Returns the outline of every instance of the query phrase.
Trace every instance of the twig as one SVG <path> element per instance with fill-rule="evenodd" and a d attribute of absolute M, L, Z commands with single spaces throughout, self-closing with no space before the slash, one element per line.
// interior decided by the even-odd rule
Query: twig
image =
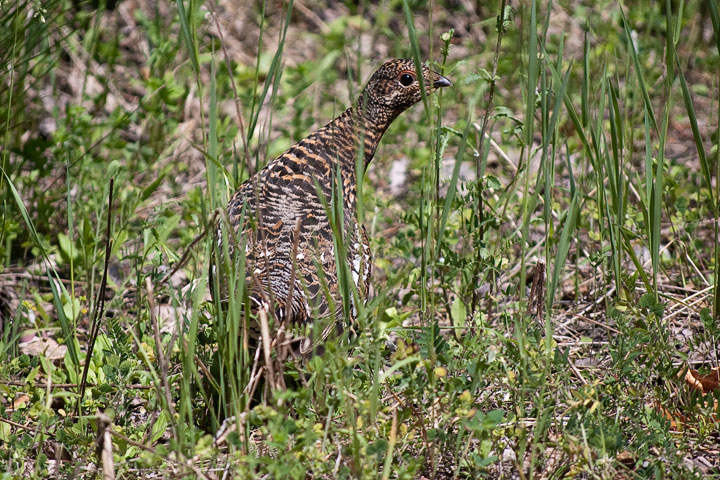
<path fill-rule="evenodd" d="M 2 417 L 0 417 L 0 422 L 3 422 L 8 424 L 12 426 L 23 430 L 30 431 L 35 429 L 35 427 L 31 426 L 24 425 Z"/>
<path fill-rule="evenodd" d="M 615 290 L 614 286 L 607 291 L 598 298 L 583 309 L 579 314 L 584 316 L 591 310 L 596 306 L 601 304 L 605 300 L 614 294 Z"/>
<path fill-rule="evenodd" d="M 331 32 L 330 28 L 315 12 L 303 4 L 299 1 L 295 1 L 293 5 L 312 23 L 320 29 L 322 34 L 327 34 Z"/>
<path fill-rule="evenodd" d="M 249 412 L 244 412 L 239 415 L 239 421 L 237 416 L 233 416 L 225 419 L 218 430 L 214 438 L 214 445 L 217 447 L 224 445 L 230 433 L 242 431 L 249 415 Z M 241 427 L 237 427 L 239 423 Z"/>
<path fill-rule="evenodd" d="M 255 389 L 259 381 L 261 374 L 264 369 L 260 367 L 260 357 L 261 349 L 259 344 L 255 350 L 255 355 L 252 368 L 251 369 L 251 374 L 247 384 L 242 392 L 247 394 L 251 399 L 254 394 Z M 249 401 L 246 405 L 246 412 L 249 412 Z"/>
<path fill-rule="evenodd" d="M 75 383 L 47 383 L 49 382 L 41 383 L 29 383 L 25 381 L 7 380 L 0 380 L 0 384 L 5 385 L 12 386 L 27 387 L 45 389 L 49 388 L 52 389 L 71 389 L 76 388 L 81 384 Z M 141 390 L 152 389 L 153 387 L 149 385 L 133 384 L 128 385 L 115 385 L 113 386 L 129 389 L 134 389 Z M 86 383 L 86 386 L 93 387 L 98 386 L 94 383 Z"/>
<path fill-rule="evenodd" d="M 574 317 L 578 318 L 583 321 L 599 326 L 608 330 L 618 335 L 622 334 L 620 331 L 610 326 L 605 323 L 594 320 L 585 315 L 581 314 L 570 314 Z"/>
<path fill-rule="evenodd" d="M 113 202 L 114 178 L 110 178 L 108 204 L 106 232 L 106 243 L 103 274 L 100 287 L 94 305 L 91 329 L 82 377 L 81 379 L 79 396 L 76 407 L 76 415 L 80 416 L 81 410 L 81 406 L 85 391 L 90 364 L 95 342 L 99 333 L 100 321 L 105 309 L 105 296 L 107 283 L 107 279 L 112 242 L 111 235 L 111 226 Z"/>
<path fill-rule="evenodd" d="M 333 475 L 337 475 L 338 474 L 341 463 L 342 457 L 342 449 L 341 445 L 338 445 L 338 452 L 335 463 L 333 471 Z"/>
<path fill-rule="evenodd" d="M 575 366 L 572 361 L 569 361 L 568 364 L 573 373 L 578 377 L 583 384 L 588 385 L 588 381 L 584 378 L 580 372 Z"/>
<path fill-rule="evenodd" d="M 265 367 L 268 372 L 267 379 L 270 385 L 274 388 L 275 378 L 271 360 L 270 345 L 270 338 L 267 311 L 264 307 L 258 310 L 258 318 L 261 329 L 262 347 L 265 363 Z"/>
<path fill-rule="evenodd" d="M 285 308 L 285 315 L 289 322 L 292 322 L 293 316 L 292 309 L 297 263 L 297 250 L 300 237 L 300 232 L 302 221 L 302 217 L 298 217 L 296 223 L 294 234 L 291 257 L 292 261 L 292 266 L 289 285 L 289 291 Z"/>
<path fill-rule="evenodd" d="M 483 127 L 476 122 L 473 122 L 472 125 L 474 129 L 483 135 L 483 139 L 487 139 L 490 143 L 491 146 L 499 156 L 501 158 L 510 166 L 516 175 L 518 171 L 518 167 L 514 164 L 512 160 L 509 156 L 490 136 L 490 135 L 485 132 L 484 131 Z"/>
<path fill-rule="evenodd" d="M 108 415 L 101 412 L 98 416 L 97 451 L 102 466 L 103 476 L 103 480 L 115 480 L 115 472 L 112 449 L 112 442 L 110 433 L 112 423 Z"/>

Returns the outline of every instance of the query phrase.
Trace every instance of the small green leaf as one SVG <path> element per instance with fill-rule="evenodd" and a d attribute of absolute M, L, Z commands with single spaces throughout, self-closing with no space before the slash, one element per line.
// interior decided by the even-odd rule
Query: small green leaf
<path fill-rule="evenodd" d="M 502 185 L 498 178 L 492 175 L 486 175 L 485 178 L 486 188 L 493 189 L 499 189 L 503 186 Z"/>
<path fill-rule="evenodd" d="M 166 410 L 163 410 L 158 416 L 152 427 L 151 433 L 150 442 L 153 443 L 160 439 L 165 432 L 169 424 L 169 415 Z"/>
<path fill-rule="evenodd" d="M 63 310 L 65 315 L 69 320 L 75 322 L 81 313 L 81 307 L 79 299 L 77 297 L 71 300 L 68 298 L 63 302 Z"/>
<path fill-rule="evenodd" d="M 166 175 L 163 173 L 155 180 L 149 185 L 143 189 L 141 196 L 141 200 L 143 201 L 149 198 L 154 192 L 160 184 Z"/>
<path fill-rule="evenodd" d="M 487 82 L 497 81 L 500 78 L 497 76 L 493 77 L 486 69 L 482 69 L 477 73 L 471 74 L 466 77 L 464 81 L 466 85 L 474 82 L 480 79 Z"/>
<path fill-rule="evenodd" d="M 61 232 L 58 235 L 58 243 L 63 257 L 69 260 L 76 260 L 78 257 L 78 249 L 74 247 L 72 242 L 68 236 Z"/>
<path fill-rule="evenodd" d="M 383 457 L 388 447 L 388 442 L 383 438 L 379 438 L 374 442 L 368 445 L 366 452 L 369 456 L 375 454 L 379 457 Z"/>
<path fill-rule="evenodd" d="M 466 305 L 464 303 L 459 297 L 456 297 L 453 302 L 451 308 L 451 316 L 453 323 L 454 327 L 463 327 L 466 325 L 467 311 Z M 461 334 L 461 328 L 457 328 L 454 330 L 457 338 L 459 339 Z"/>

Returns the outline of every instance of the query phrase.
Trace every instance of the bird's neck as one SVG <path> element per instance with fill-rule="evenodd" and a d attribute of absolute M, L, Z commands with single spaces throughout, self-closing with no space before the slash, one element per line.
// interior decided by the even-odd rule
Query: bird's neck
<path fill-rule="evenodd" d="M 395 117 L 387 115 L 376 115 L 371 108 L 356 105 L 346 110 L 333 120 L 301 142 L 302 146 L 329 161 L 328 167 L 332 169 L 338 166 L 342 179 L 342 184 L 345 207 L 350 211 L 354 210 L 356 202 L 356 188 L 358 173 L 361 177 L 364 170 L 372 159 L 383 135 L 389 125 Z M 361 172 L 358 172 L 358 163 L 362 154 Z M 353 218 L 349 215 L 347 219 Z"/>
<path fill-rule="evenodd" d="M 357 146 L 362 145 L 362 149 L 364 156 L 365 167 L 372 159 L 383 135 L 394 118 L 387 115 L 376 112 L 372 105 L 363 105 L 360 103 L 348 109 L 353 119 L 355 137 Z"/>
<path fill-rule="evenodd" d="M 329 134 L 334 157 L 348 167 L 355 169 L 356 158 L 361 154 L 365 167 L 372 160 L 381 139 L 392 120 L 384 116 L 376 116 L 370 108 L 356 105 L 346 110 L 323 128 L 325 135 Z"/>

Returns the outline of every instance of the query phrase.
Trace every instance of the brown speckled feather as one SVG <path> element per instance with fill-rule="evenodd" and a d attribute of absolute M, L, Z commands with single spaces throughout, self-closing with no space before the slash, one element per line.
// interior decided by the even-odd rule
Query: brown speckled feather
<path fill-rule="evenodd" d="M 422 98 L 414 64 L 411 60 L 395 60 L 386 61 L 371 77 L 358 102 L 329 123 L 288 149 L 238 188 L 227 206 L 230 221 L 238 239 L 243 234 L 246 245 L 246 277 L 254 304 L 272 306 L 279 320 L 301 322 L 331 316 L 342 318 L 342 299 L 338 284 L 332 229 L 323 204 L 331 205 L 334 177 L 339 168 L 342 189 L 344 226 L 349 265 L 361 299 L 367 298 L 371 263 L 369 243 L 365 228 L 356 221 L 356 152 L 362 152 L 366 166 L 371 161 L 383 133 L 398 115 Z M 422 71 L 428 94 L 440 87 L 451 85 L 449 80 L 423 66 Z M 291 311 L 285 312 L 289 303 Z"/>

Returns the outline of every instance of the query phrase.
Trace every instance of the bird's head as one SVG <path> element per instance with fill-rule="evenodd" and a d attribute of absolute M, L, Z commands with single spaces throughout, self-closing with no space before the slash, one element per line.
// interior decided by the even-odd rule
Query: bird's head
<path fill-rule="evenodd" d="M 405 110 L 421 100 L 422 96 L 420 83 L 417 77 L 417 71 L 413 59 L 394 59 L 385 62 L 382 66 L 377 69 L 368 82 L 359 101 L 365 102 L 368 110 L 379 116 L 388 116 L 390 121 Z M 426 94 L 430 94 L 439 88 L 451 86 L 452 82 L 443 76 L 433 71 L 426 65 L 422 65 L 420 71 L 422 73 Z"/>

